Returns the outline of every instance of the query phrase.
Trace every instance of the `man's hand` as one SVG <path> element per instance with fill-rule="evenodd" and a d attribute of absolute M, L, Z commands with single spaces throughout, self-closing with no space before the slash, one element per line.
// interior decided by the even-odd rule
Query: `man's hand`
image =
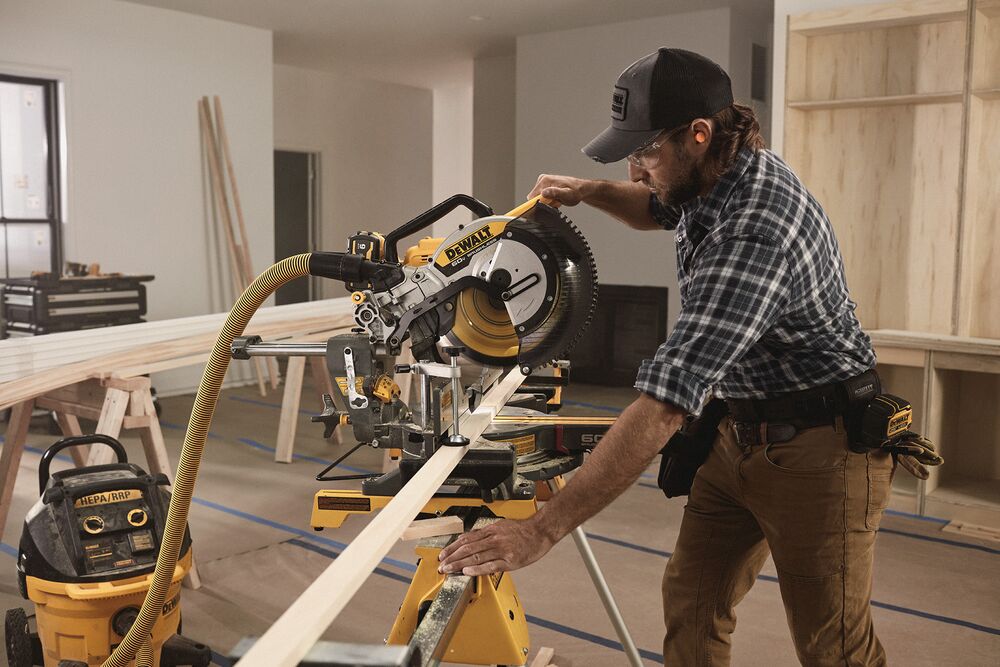
<path fill-rule="evenodd" d="M 596 179 L 584 179 L 566 176 L 542 174 L 538 178 L 534 187 L 528 196 L 528 200 L 540 195 L 546 198 L 555 200 L 566 206 L 574 206 L 582 202 L 594 207 L 614 217 L 628 226 L 640 230 L 663 229 L 652 217 L 650 211 L 650 189 L 641 183 L 626 181 L 613 181 Z"/>
<path fill-rule="evenodd" d="M 521 520 L 503 520 L 478 530 L 463 534 L 454 542 L 440 552 L 439 572 L 448 573 L 461 571 L 465 575 L 474 576 L 518 569 L 537 561 L 549 551 L 553 544 L 538 528 L 534 519 Z"/>
<path fill-rule="evenodd" d="M 567 206 L 575 206 L 586 198 L 594 193 L 596 189 L 596 181 L 564 176 L 541 174 L 538 178 L 534 187 L 527 197 L 528 200 L 540 195 L 547 198 L 556 200 Z"/>

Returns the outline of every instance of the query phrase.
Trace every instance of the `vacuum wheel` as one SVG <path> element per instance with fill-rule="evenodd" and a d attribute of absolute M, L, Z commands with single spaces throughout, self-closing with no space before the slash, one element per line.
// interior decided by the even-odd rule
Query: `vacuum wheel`
<path fill-rule="evenodd" d="M 34 667 L 32 641 L 27 616 L 22 608 L 7 610 L 5 620 L 5 641 L 8 663 L 11 667 Z"/>

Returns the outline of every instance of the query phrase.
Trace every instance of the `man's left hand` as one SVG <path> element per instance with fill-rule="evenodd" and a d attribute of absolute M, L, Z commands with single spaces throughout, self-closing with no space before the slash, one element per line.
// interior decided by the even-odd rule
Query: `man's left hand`
<path fill-rule="evenodd" d="M 518 569 L 537 561 L 551 549 L 552 543 L 538 528 L 535 519 L 521 520 L 503 520 L 480 529 L 462 535 L 454 542 L 441 551 L 439 571 L 444 573 L 461 572 L 465 575 L 474 576 Z"/>

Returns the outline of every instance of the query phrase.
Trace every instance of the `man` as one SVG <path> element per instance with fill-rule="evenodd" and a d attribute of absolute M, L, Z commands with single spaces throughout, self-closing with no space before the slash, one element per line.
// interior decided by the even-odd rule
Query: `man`
<path fill-rule="evenodd" d="M 442 552 L 441 571 L 475 575 L 523 567 L 542 557 L 554 544 L 632 485 L 689 415 L 697 414 L 710 394 L 725 399 L 730 410 L 693 482 L 675 550 L 663 578 L 666 666 L 729 665 L 735 606 L 751 588 L 769 553 L 773 555 L 789 625 L 799 660 L 805 665 L 885 665 L 885 654 L 873 630 L 869 604 L 875 533 L 890 492 L 893 458 L 885 451 L 851 452 L 843 417 L 849 410 L 845 382 L 860 376 L 870 389 L 876 360 L 868 337 L 861 329 L 849 297 L 839 248 L 825 212 L 784 162 L 764 147 L 752 110 L 733 103 L 729 77 L 716 63 L 689 51 L 662 48 L 632 64 L 619 78 L 613 93 L 612 124 L 582 150 L 601 164 L 628 159 L 628 182 L 541 175 L 533 191 L 570 207 L 584 201 L 635 229 L 675 229 L 681 310 L 677 325 L 652 360 L 643 361 L 635 387 L 641 392 L 566 486 L 530 520 L 501 522 L 465 535 Z"/>

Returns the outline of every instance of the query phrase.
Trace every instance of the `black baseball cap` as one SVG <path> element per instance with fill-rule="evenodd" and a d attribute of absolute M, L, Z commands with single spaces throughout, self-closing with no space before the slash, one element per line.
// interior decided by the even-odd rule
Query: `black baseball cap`
<path fill-rule="evenodd" d="M 718 64 L 703 56 L 689 51 L 665 47 L 636 61 L 621 73 L 615 85 L 612 97 L 612 124 L 582 149 L 586 155 L 601 163 L 611 163 L 621 160 L 651 140 L 663 130 L 678 127 L 696 118 L 710 116 L 733 104 L 733 98 L 730 77 Z"/>

